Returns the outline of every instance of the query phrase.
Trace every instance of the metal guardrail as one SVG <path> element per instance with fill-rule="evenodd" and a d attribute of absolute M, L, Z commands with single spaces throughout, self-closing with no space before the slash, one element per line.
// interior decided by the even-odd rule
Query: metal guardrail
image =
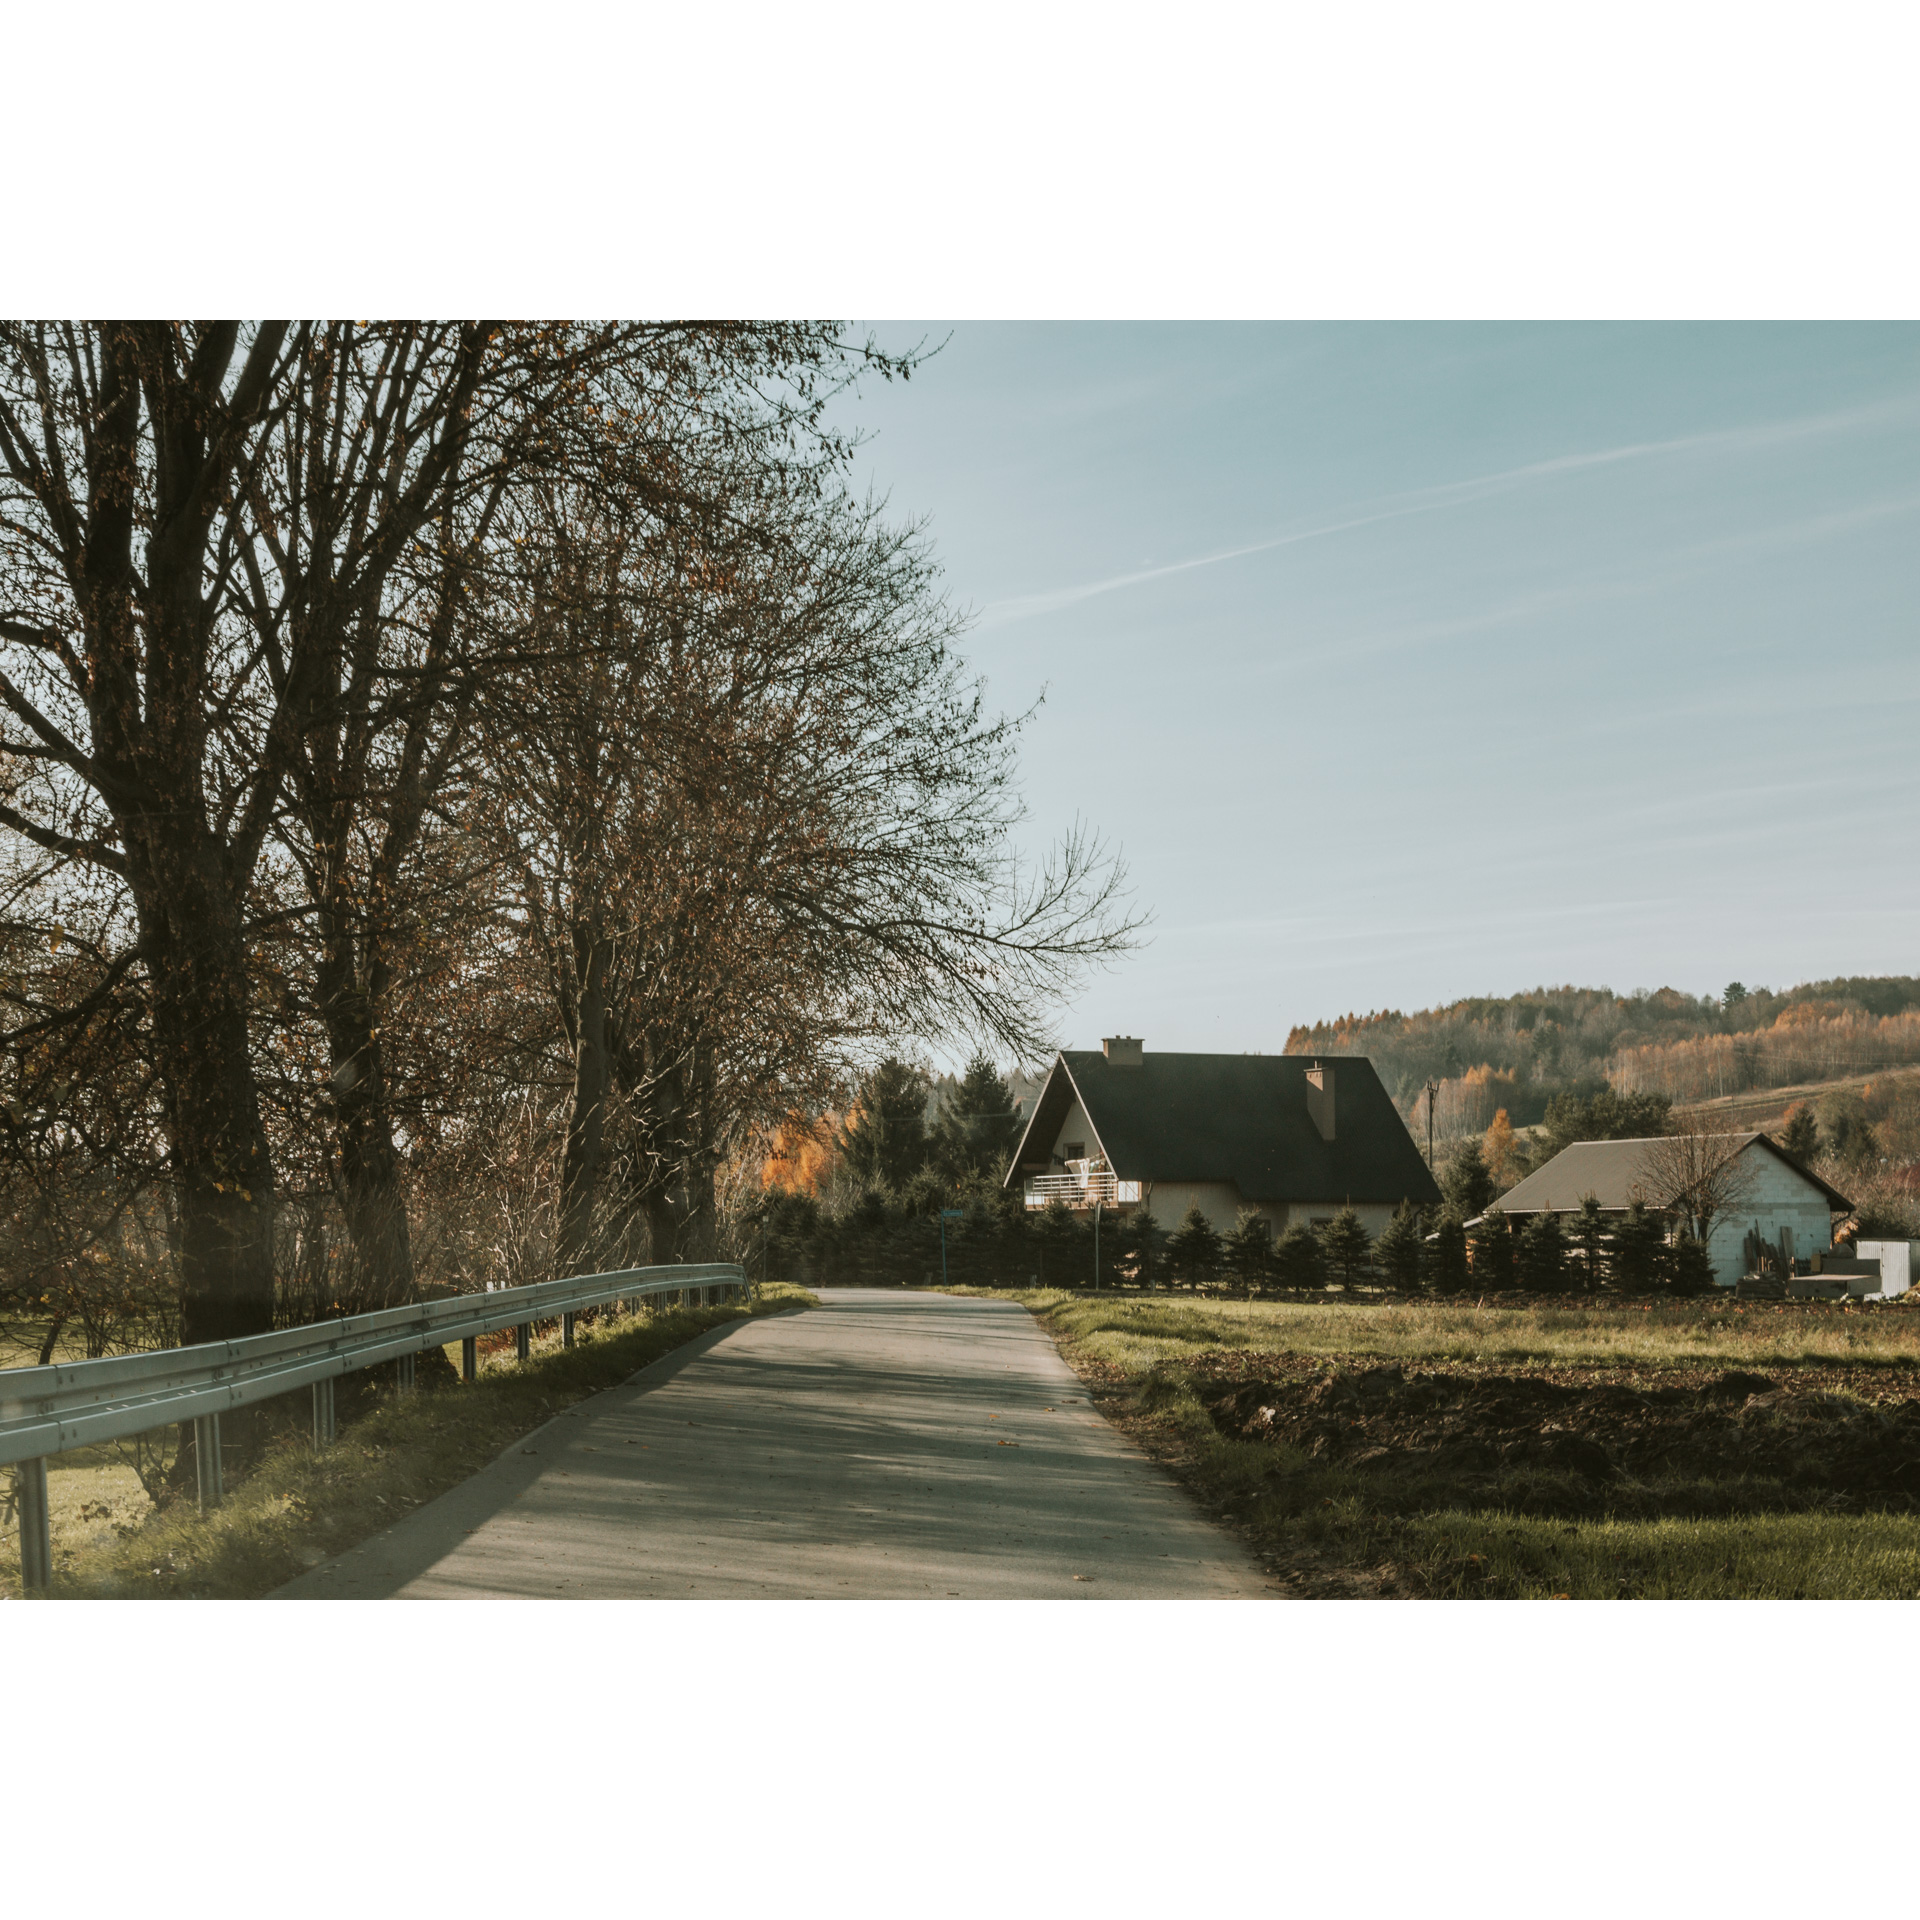
<path fill-rule="evenodd" d="M 309 1386 L 313 1395 L 313 1443 L 319 1449 L 335 1438 L 333 1382 L 346 1373 L 393 1360 L 403 1389 L 411 1389 L 416 1355 L 461 1341 L 463 1380 L 476 1378 L 478 1338 L 509 1327 L 517 1329 L 518 1358 L 527 1359 L 533 1322 L 560 1318 L 565 1346 L 573 1345 L 575 1315 L 586 1308 L 668 1294 L 749 1292 L 744 1268 L 733 1263 L 630 1269 L 440 1299 L 235 1340 L 56 1365 L 0 1370 L 0 1464 L 15 1467 L 23 1587 L 43 1591 L 52 1576 L 46 1462 L 49 1456 L 193 1420 L 199 1496 L 203 1511 L 222 1497 L 218 1425 L 220 1414 Z"/>

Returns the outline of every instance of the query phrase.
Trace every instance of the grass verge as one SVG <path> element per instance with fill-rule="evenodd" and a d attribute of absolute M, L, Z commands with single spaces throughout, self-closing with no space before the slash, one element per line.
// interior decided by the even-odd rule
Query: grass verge
<path fill-rule="evenodd" d="M 517 1439 L 571 1405 L 624 1382 L 640 1369 L 714 1326 L 818 1303 L 798 1287 L 772 1283 L 757 1289 L 754 1304 L 641 1313 L 582 1324 L 574 1348 L 563 1349 L 557 1331 L 535 1342 L 527 1365 L 512 1360 L 511 1337 L 484 1358 L 474 1384 L 400 1396 L 382 1387 L 367 1410 L 342 1424 L 336 1444 L 315 1455 L 297 1413 L 304 1415 L 306 1395 L 288 1396 L 261 1459 L 212 1515 L 201 1517 L 190 1499 L 154 1508 L 132 1470 L 101 1448 L 62 1457 L 49 1474 L 55 1565 L 49 1598 L 252 1598 L 344 1551 L 483 1468 Z M 0 1595 L 20 1596 L 16 1530 L 0 1578 Z"/>
<path fill-rule="evenodd" d="M 1364 1307 L 1102 1297 L 1037 1290 L 1014 1295 L 1040 1318 L 1110 1418 L 1174 1470 L 1220 1522 L 1240 1534 L 1281 1585 L 1304 1597 L 1665 1598 L 1920 1598 L 1920 1327 L 1903 1314 L 1748 1314 L 1718 1302 L 1643 1308 L 1474 1307 L 1441 1303 Z"/>

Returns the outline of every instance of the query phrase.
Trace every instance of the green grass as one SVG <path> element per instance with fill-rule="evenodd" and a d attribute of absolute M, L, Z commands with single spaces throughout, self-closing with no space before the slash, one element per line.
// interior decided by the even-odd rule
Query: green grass
<path fill-rule="evenodd" d="M 1322 1355 L 1338 1369 L 1396 1363 L 1619 1368 L 1739 1367 L 1779 1372 L 1803 1365 L 1906 1369 L 1920 1359 L 1920 1317 L 1895 1310 L 1767 1312 L 1720 1302 L 1608 1308 L 1476 1308 L 1470 1303 L 1339 1305 L 1160 1299 L 1035 1290 L 1018 1294 L 1077 1363 L 1119 1374 L 1125 1392 L 1113 1410 L 1166 1457 L 1210 1511 L 1237 1528 L 1260 1557 L 1303 1592 L 1492 1598 L 1920 1598 L 1920 1516 L 1896 1511 L 1839 1512 L 1815 1494 L 1761 1479 L 1690 1479 L 1683 1467 L 1655 1482 L 1597 1489 L 1573 1476 L 1534 1471 L 1513 1475 L 1499 1506 L 1462 1502 L 1458 1485 L 1392 1458 L 1356 1468 L 1319 1461 L 1282 1442 L 1221 1433 L 1200 1398 L 1197 1360 L 1224 1350 Z"/>
<path fill-rule="evenodd" d="M 258 1465 L 232 1488 L 220 1509 L 202 1518 L 190 1498 L 154 1509 L 134 1472 L 103 1447 L 60 1457 L 49 1469 L 49 1490 L 55 1565 L 50 1598 L 255 1597 L 361 1541 L 485 1467 L 515 1440 L 571 1405 L 623 1382 L 636 1371 L 714 1326 L 818 1303 L 796 1286 L 760 1286 L 753 1305 L 668 1310 L 583 1324 L 575 1348 L 562 1349 L 557 1331 L 537 1341 L 524 1367 L 510 1349 L 485 1356 L 475 1384 L 399 1396 L 382 1386 L 371 1408 L 342 1426 L 336 1444 L 316 1455 L 307 1436 L 305 1393 L 274 1403 L 280 1422 Z M 9 1525 L 0 1594 L 20 1595 L 17 1527 Z"/>

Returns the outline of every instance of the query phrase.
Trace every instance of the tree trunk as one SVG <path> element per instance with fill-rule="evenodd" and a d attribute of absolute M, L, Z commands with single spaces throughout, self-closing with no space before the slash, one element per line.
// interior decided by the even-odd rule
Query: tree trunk
<path fill-rule="evenodd" d="M 169 822 L 148 819 L 127 831 L 128 862 L 152 986 L 153 1034 L 167 1120 L 178 1221 L 183 1343 L 187 1346 L 271 1331 L 274 1305 L 272 1243 L 274 1175 L 252 1068 L 244 939 L 238 905 L 224 881 L 218 853 L 205 834 L 168 833 Z"/>
<path fill-rule="evenodd" d="M 604 1156 L 605 1122 L 610 1076 L 607 1030 L 606 988 L 612 943 L 597 933 L 586 942 L 577 1009 L 574 1083 L 570 1100 L 561 1173 L 559 1215 L 555 1253 L 555 1274 L 561 1276 L 592 1270 L 595 1211 Z"/>
<path fill-rule="evenodd" d="M 404 1303 L 415 1296 L 416 1282 L 400 1155 L 392 1136 L 383 1053 L 373 1015 L 374 998 L 357 977 L 350 943 L 329 941 L 319 966 L 320 1008 L 328 1037 L 332 1095 L 342 1206 L 361 1277 L 352 1300 L 340 1303 L 347 1311 L 372 1310 Z"/>

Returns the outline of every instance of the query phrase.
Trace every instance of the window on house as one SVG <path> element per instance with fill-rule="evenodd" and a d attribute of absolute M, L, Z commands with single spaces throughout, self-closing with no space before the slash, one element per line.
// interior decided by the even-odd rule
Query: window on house
<path fill-rule="evenodd" d="M 1085 1143 L 1080 1141 L 1069 1141 L 1063 1143 L 1060 1149 L 1061 1158 L 1068 1161 L 1084 1158 L 1086 1153 Z"/>

